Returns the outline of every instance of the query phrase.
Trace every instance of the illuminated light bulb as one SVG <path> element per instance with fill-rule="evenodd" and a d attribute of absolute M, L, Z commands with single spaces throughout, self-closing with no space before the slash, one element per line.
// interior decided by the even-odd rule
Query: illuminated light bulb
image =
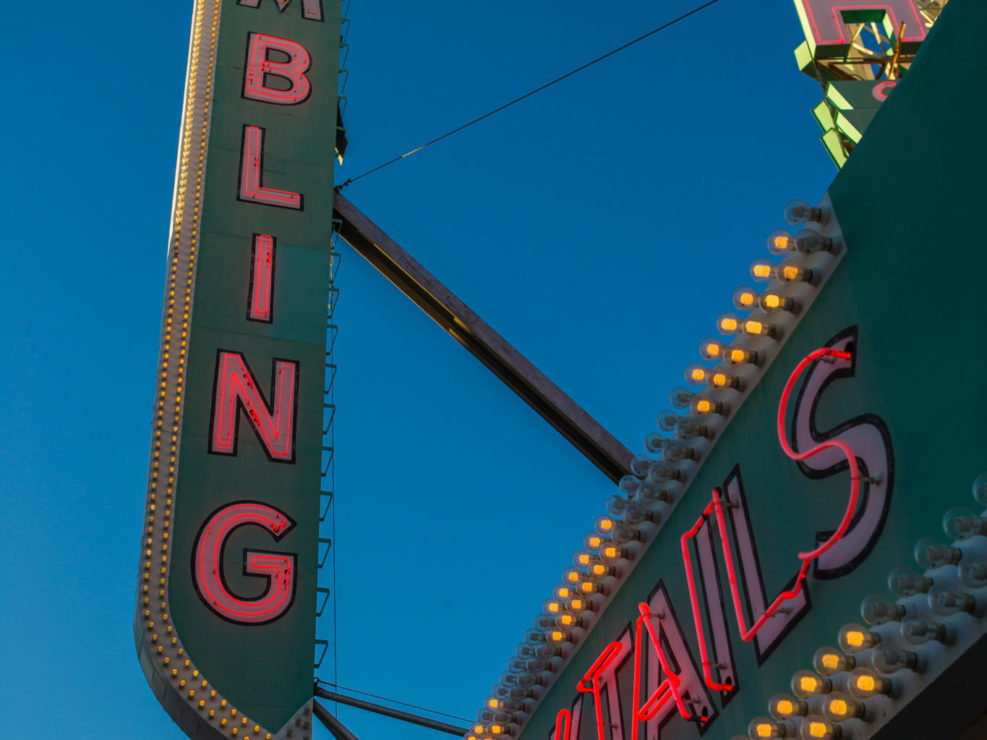
<path fill-rule="evenodd" d="M 786 283 L 802 282 L 811 283 L 813 279 L 813 274 L 811 270 L 804 269 L 797 264 L 795 260 L 787 259 L 775 267 L 775 277 L 780 281 Z"/>
<path fill-rule="evenodd" d="M 987 508 L 987 472 L 977 477 L 972 484 L 972 493 L 975 501 L 983 507 Z"/>
<path fill-rule="evenodd" d="M 714 432 L 710 427 L 691 417 L 686 417 L 681 419 L 676 427 L 676 436 L 682 439 L 690 439 L 696 437 L 703 437 L 712 438 Z"/>
<path fill-rule="evenodd" d="M 574 611 L 585 611 L 591 609 L 591 605 L 583 597 L 575 596 L 568 601 L 568 607 Z"/>
<path fill-rule="evenodd" d="M 606 560 L 616 560 L 625 558 L 627 555 L 627 550 L 615 544 L 607 544 L 602 547 L 599 554 Z"/>
<path fill-rule="evenodd" d="M 855 667 L 856 663 L 854 658 L 832 647 L 823 647 L 816 652 L 813 658 L 813 666 L 820 675 L 827 676 L 831 676 L 843 672 L 851 670 Z"/>
<path fill-rule="evenodd" d="M 764 336 L 773 338 L 777 338 L 780 334 L 780 330 L 775 325 L 765 321 L 754 319 L 748 319 L 743 322 L 742 328 L 745 335 L 752 336 Z"/>
<path fill-rule="evenodd" d="M 788 254 L 796 250 L 797 245 L 794 237 L 786 231 L 782 230 L 776 230 L 767 236 L 767 245 L 769 250 L 772 254 L 781 255 Z"/>
<path fill-rule="evenodd" d="M 800 670 L 794 674 L 791 683 L 792 692 L 799 698 L 806 699 L 822 694 L 828 694 L 832 689 L 832 681 L 828 678 L 822 677 L 811 671 L 805 670 Z"/>
<path fill-rule="evenodd" d="M 824 220 L 824 214 L 822 209 L 810 206 L 802 200 L 791 200 L 785 207 L 784 212 L 784 217 L 787 223 L 791 225 L 803 224 L 810 221 L 822 223 Z"/>
<path fill-rule="evenodd" d="M 824 705 L 824 713 L 826 718 L 834 722 L 840 722 L 855 718 L 859 718 L 864 716 L 865 710 L 864 704 L 852 698 L 848 695 L 840 693 L 835 693 L 828 697 Z"/>
<path fill-rule="evenodd" d="M 682 387 L 677 387 L 672 389 L 669 395 L 669 400 L 674 409 L 687 409 L 696 393 Z"/>
<path fill-rule="evenodd" d="M 657 418 L 657 424 L 662 431 L 671 432 L 675 431 L 681 418 L 679 415 L 672 411 L 662 411 Z"/>
<path fill-rule="evenodd" d="M 908 597 L 920 593 L 925 593 L 932 587 L 933 583 L 932 579 L 926 576 L 918 574 L 908 568 L 898 567 L 891 571 L 888 578 L 888 587 L 891 592 L 900 597 Z"/>
<path fill-rule="evenodd" d="M 946 629 L 944 625 L 938 622 L 914 619 L 904 619 L 900 628 L 902 637 L 911 644 L 920 645 L 932 640 L 940 642 L 946 642 Z"/>
<path fill-rule="evenodd" d="M 970 594 L 960 591 L 950 586 L 940 584 L 933 587 L 928 593 L 927 597 L 929 605 L 933 612 L 942 616 L 947 616 L 960 612 L 972 613 L 976 606 L 976 601 Z"/>
<path fill-rule="evenodd" d="M 975 536 L 984 534 L 987 530 L 987 520 L 964 508 L 958 507 L 949 510 L 944 515 L 942 524 L 945 534 L 955 540 L 965 540 Z"/>
<path fill-rule="evenodd" d="M 732 336 L 737 334 L 741 331 L 742 323 L 740 319 L 734 314 L 730 313 L 726 313 L 717 318 L 717 329 L 723 336 Z"/>
<path fill-rule="evenodd" d="M 598 562 L 591 565 L 589 571 L 590 575 L 597 577 L 602 577 L 615 574 L 615 570 L 614 568 L 603 563 Z"/>
<path fill-rule="evenodd" d="M 893 621 L 900 621 L 906 614 L 905 606 L 892 602 L 882 595 L 872 594 L 864 599 L 861 604 L 860 614 L 866 623 L 873 625 L 878 625 Z"/>
<path fill-rule="evenodd" d="M 917 655 L 913 652 L 888 646 L 876 648 L 872 657 L 873 666 L 882 673 L 889 674 L 906 668 L 912 669 L 916 666 L 917 660 Z"/>
<path fill-rule="evenodd" d="M 584 594 L 604 593 L 604 588 L 602 585 L 589 580 L 582 580 L 579 585 L 579 590 Z"/>
<path fill-rule="evenodd" d="M 698 415 L 703 416 L 711 414 L 724 414 L 726 410 L 725 405 L 719 401 L 701 396 L 697 396 L 692 403 L 692 411 Z"/>
<path fill-rule="evenodd" d="M 701 385 L 706 382 L 707 370 L 705 366 L 698 364 L 692 364 L 687 367 L 685 371 L 685 378 L 687 382 L 693 385 Z"/>
<path fill-rule="evenodd" d="M 916 562 L 923 570 L 931 570 L 949 564 L 957 565 L 962 557 L 962 551 L 958 549 L 945 544 L 935 538 L 927 537 L 918 541 L 913 551 Z"/>
<path fill-rule="evenodd" d="M 577 568 L 568 568 L 563 573 L 563 581 L 568 584 L 573 585 L 578 583 L 583 575 Z M 625 501 L 620 497 L 614 497 L 620 499 L 621 501 Z"/>
<path fill-rule="evenodd" d="M 587 567 L 597 561 L 597 557 L 586 551 L 577 551 L 573 558 L 574 564 L 578 567 Z"/>
<path fill-rule="evenodd" d="M 967 553 L 963 558 L 958 568 L 958 573 L 960 581 L 969 588 L 974 589 L 981 588 L 987 585 L 987 560 L 982 556 L 977 556 Z"/>
<path fill-rule="evenodd" d="M 718 360 L 723 357 L 723 354 L 726 348 L 724 344 L 718 340 L 710 338 L 703 341 L 700 345 L 700 353 L 703 358 L 707 360 L 714 361 Z"/>
<path fill-rule="evenodd" d="M 808 227 L 801 230 L 796 236 L 794 240 L 797 250 L 803 253 L 812 253 L 822 251 L 835 252 L 837 247 L 836 241 L 829 237 L 824 236 L 814 229 Z"/>
<path fill-rule="evenodd" d="M 773 292 L 764 294 L 760 300 L 760 307 L 767 311 L 774 311 L 779 310 L 783 311 L 794 312 L 796 307 L 795 301 L 791 298 Z"/>
<path fill-rule="evenodd" d="M 824 717 L 816 715 L 805 718 L 800 729 L 800 735 L 802 740 L 839 740 L 841 737 L 841 728 Z"/>
<path fill-rule="evenodd" d="M 606 535 L 613 530 L 614 523 L 611 517 L 604 515 L 597 518 L 594 523 L 594 527 L 598 533 Z"/>
<path fill-rule="evenodd" d="M 763 738 L 781 738 L 786 736 L 786 730 L 785 726 L 774 720 L 766 717 L 759 717 L 752 720 L 748 726 L 748 737 L 756 740 Z"/>
<path fill-rule="evenodd" d="M 756 351 L 745 349 L 741 347 L 736 347 L 732 346 L 728 347 L 724 355 L 724 359 L 731 365 L 750 364 L 756 364 L 758 360 L 758 355 Z"/>
<path fill-rule="evenodd" d="M 588 550 L 594 552 L 606 543 L 606 538 L 594 532 L 586 535 L 583 541 L 584 547 Z"/>
<path fill-rule="evenodd" d="M 782 720 L 790 719 L 797 716 L 804 716 L 808 711 L 808 703 L 800 699 L 797 699 L 787 694 L 781 693 L 773 695 L 769 700 L 768 705 L 769 713 L 777 719 Z"/>
<path fill-rule="evenodd" d="M 486 707 L 492 710 L 498 709 L 501 705 L 501 700 L 496 697 L 489 697 L 485 703 Z"/>
<path fill-rule="evenodd" d="M 855 670 L 851 675 L 849 682 L 849 692 L 858 699 L 865 699 L 882 694 L 887 695 L 891 693 L 892 687 L 891 681 L 877 674 L 873 669 L 862 667 Z"/>
<path fill-rule="evenodd" d="M 727 388 L 740 389 L 740 379 L 730 373 L 717 369 L 709 373 L 708 379 L 708 383 L 713 386 L 719 388 Z"/>
<path fill-rule="evenodd" d="M 737 289 L 733 295 L 733 305 L 739 310 L 749 310 L 757 307 L 759 300 L 759 294 L 752 289 L 747 287 L 742 287 Z"/>
<path fill-rule="evenodd" d="M 774 264 L 770 261 L 765 259 L 761 259 L 755 261 L 751 266 L 750 271 L 752 278 L 758 282 L 766 282 L 770 280 L 774 272 Z"/>
<path fill-rule="evenodd" d="M 565 628 L 569 628 L 581 626 L 582 622 L 578 617 L 572 614 L 563 614 L 556 619 L 558 626 Z"/>
<path fill-rule="evenodd" d="M 881 640 L 880 635 L 858 624 L 848 624 L 841 629 L 838 636 L 838 642 L 842 650 L 849 654 L 854 654 L 862 652 L 871 648 L 878 644 Z"/>
<path fill-rule="evenodd" d="M 557 629 L 549 632 L 549 639 L 553 642 L 558 643 L 571 641 L 571 635 L 566 631 Z"/>
<path fill-rule="evenodd" d="M 561 584 L 556 586 L 554 592 L 555 597 L 561 600 L 565 600 L 569 598 L 573 593 L 573 589 L 566 584 Z"/>

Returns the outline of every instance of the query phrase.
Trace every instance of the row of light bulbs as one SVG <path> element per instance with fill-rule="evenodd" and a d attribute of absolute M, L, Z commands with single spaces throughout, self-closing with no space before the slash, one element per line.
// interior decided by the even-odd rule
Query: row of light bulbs
<path fill-rule="evenodd" d="M 918 541 L 912 553 L 922 573 L 901 566 L 890 571 L 887 588 L 897 597 L 896 602 L 875 593 L 861 602 L 861 615 L 866 625 L 848 624 L 838 632 L 838 648 L 822 647 L 813 655 L 813 670 L 800 670 L 793 675 L 790 693 L 775 694 L 768 702 L 769 717 L 757 717 L 749 723 L 747 735 L 733 740 L 759 740 L 763 738 L 799 737 L 805 740 L 850 740 L 853 736 L 853 724 L 846 724 L 850 719 L 867 723 L 877 718 L 873 699 L 880 697 L 898 698 L 908 672 L 923 672 L 927 667 L 921 646 L 934 642 L 950 645 L 955 639 L 954 615 L 982 616 L 987 599 L 982 591 L 987 585 L 987 511 L 980 515 L 959 507 L 944 514 L 943 528 L 954 544 L 946 544 L 932 537 Z M 982 509 L 987 509 L 987 473 L 977 478 L 973 485 L 973 496 Z M 978 537 L 980 541 L 962 549 L 955 544 Z"/>
<path fill-rule="evenodd" d="M 745 286 L 735 292 L 733 302 L 739 312 L 751 311 L 744 319 L 733 312 L 721 315 L 716 327 L 725 340 L 706 339 L 699 348 L 704 360 L 722 363 L 711 368 L 699 363 L 686 368 L 687 383 L 706 389 L 674 388 L 669 397 L 676 410 L 692 412 L 684 416 L 670 410 L 658 415 L 658 427 L 673 437 L 654 432 L 645 438 L 646 449 L 660 459 L 637 455 L 631 462 L 631 473 L 618 482 L 620 493 L 608 498 L 606 515 L 598 517 L 561 581 L 526 635 L 464 740 L 487 740 L 516 736 L 573 651 L 587 633 L 608 598 L 684 490 L 685 484 L 731 410 L 728 391 L 740 392 L 755 379 L 768 351 L 761 338 L 777 341 L 783 336 L 781 314 L 797 314 L 803 306 L 790 294 L 798 284 L 818 285 L 819 274 L 805 264 L 808 256 L 821 251 L 836 253 L 840 244 L 808 225 L 795 236 L 780 230 L 768 236 L 768 251 L 784 258 L 776 263 L 767 259 L 756 260 L 750 268 L 753 281 L 769 283 L 763 294 Z M 785 217 L 788 224 L 826 224 L 828 212 L 795 200 L 786 206 Z"/>

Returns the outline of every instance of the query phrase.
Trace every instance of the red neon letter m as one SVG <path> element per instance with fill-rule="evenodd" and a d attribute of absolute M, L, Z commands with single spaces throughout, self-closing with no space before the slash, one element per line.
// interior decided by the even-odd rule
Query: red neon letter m
<path fill-rule="evenodd" d="M 218 354 L 210 438 L 210 452 L 217 454 L 236 455 L 241 408 L 245 412 L 270 461 L 294 463 L 295 412 L 297 396 L 298 362 L 274 360 L 271 395 L 273 405 L 269 405 L 260 391 L 255 377 L 240 353 L 220 350 Z"/>
<path fill-rule="evenodd" d="M 302 17 L 309 20 L 322 21 L 323 17 L 322 3 L 321 0 L 302 0 Z M 247 7 L 258 8 L 262 0 L 238 0 L 238 5 Z M 276 0 L 276 4 L 279 12 L 283 12 L 292 0 Z"/>

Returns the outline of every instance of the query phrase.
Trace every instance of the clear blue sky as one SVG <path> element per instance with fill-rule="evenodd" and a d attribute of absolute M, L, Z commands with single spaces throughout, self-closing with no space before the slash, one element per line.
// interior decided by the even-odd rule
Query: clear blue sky
<path fill-rule="evenodd" d="M 137 665 L 131 628 L 167 239 L 192 0 L 162 2 L 14 3 L 5 9 L 5 58 L 0 248 L 6 259 L 0 302 L 0 405 L 8 417 L 0 429 L 0 514 L 6 525 L 0 544 L 2 691 L 7 709 L 5 738 L 178 738 L 181 734 L 155 702 Z M 835 174 L 809 112 L 822 93 L 795 68 L 792 51 L 802 38 L 791 0 L 721 3 L 476 127 L 347 188 L 346 195 L 630 448 L 643 453 L 643 439 L 724 310 L 792 198 L 819 199 Z M 612 491 L 610 482 L 351 250 L 343 248 L 337 353 L 338 679 L 341 684 L 472 718 Z M 353 0 L 346 123 L 352 147 L 336 181 L 354 176 L 645 32 L 697 4 L 694 0 L 603 3 Z M 345 709 L 341 715 L 362 740 L 442 736 Z"/>

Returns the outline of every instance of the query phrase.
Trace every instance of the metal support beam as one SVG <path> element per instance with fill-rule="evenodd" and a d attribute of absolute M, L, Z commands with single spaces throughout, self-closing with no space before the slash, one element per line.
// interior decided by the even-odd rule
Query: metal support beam
<path fill-rule="evenodd" d="M 422 726 L 462 738 L 469 730 L 464 727 L 459 727 L 381 705 L 329 691 L 316 686 L 315 693 L 317 697 L 344 704 L 414 724 Z M 317 701 L 315 706 L 321 708 Z"/>
<path fill-rule="evenodd" d="M 341 221 L 340 236 L 428 315 L 484 364 L 613 481 L 629 473 L 632 453 L 496 332 L 341 194 L 337 192 L 334 197 L 334 216 Z"/>
<path fill-rule="evenodd" d="M 316 701 L 313 708 L 314 714 L 337 740 L 358 740 L 358 738 L 351 732 L 333 715 L 324 707 L 320 703 Z"/>

